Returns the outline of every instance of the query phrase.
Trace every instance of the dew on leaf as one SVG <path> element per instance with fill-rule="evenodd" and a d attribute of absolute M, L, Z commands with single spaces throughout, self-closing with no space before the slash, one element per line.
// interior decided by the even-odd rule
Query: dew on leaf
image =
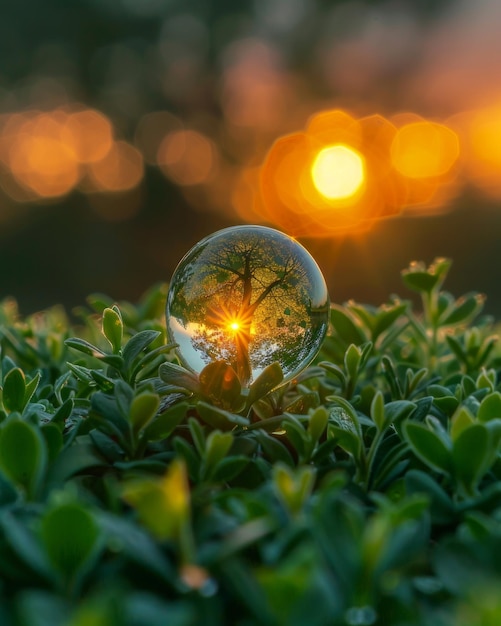
<path fill-rule="evenodd" d="M 249 385 L 270 363 L 279 362 L 284 374 L 284 382 L 290 380 L 306 367 L 318 353 L 327 331 L 329 312 L 329 298 L 324 278 L 314 259 L 303 246 L 288 236 L 271 228 L 250 225 L 226 228 L 207 237 L 194 246 L 181 261 L 173 274 L 168 295 L 166 315 L 169 339 L 178 344 L 177 355 L 183 365 L 197 373 L 212 361 L 224 361 L 232 366 L 244 386 Z"/>

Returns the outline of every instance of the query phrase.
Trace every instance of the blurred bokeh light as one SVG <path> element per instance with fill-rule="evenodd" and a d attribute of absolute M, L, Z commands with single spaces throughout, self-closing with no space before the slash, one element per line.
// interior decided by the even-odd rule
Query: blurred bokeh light
<path fill-rule="evenodd" d="M 0 27 L 0 264 L 10 267 L 0 283 L 0 295 L 16 295 L 28 310 L 59 300 L 70 306 L 80 303 L 88 291 L 108 291 L 116 297 L 135 298 L 155 280 L 167 280 L 182 254 L 203 236 L 221 227 L 246 222 L 269 224 L 307 241 L 325 272 L 334 298 L 383 298 L 398 285 L 398 271 L 416 256 L 429 262 L 434 256 L 454 255 L 461 288 L 485 289 L 501 313 L 501 295 L 493 294 L 496 274 L 488 268 L 488 249 L 497 250 L 501 221 L 501 89 L 493 78 L 501 69 L 500 4 L 494 0 L 427 1 L 357 0 L 244 0 L 238 3 L 159 0 L 76 0 L 66 7 L 56 0 L 47 0 L 41 13 L 33 0 L 6 6 Z"/>
<path fill-rule="evenodd" d="M 392 161 L 397 171 L 409 178 L 431 178 L 443 176 L 449 172 L 459 156 L 459 146 L 458 139 L 454 132 L 444 125 L 422 120 L 424 121 L 412 122 L 400 127 L 392 143 L 391 150 Z"/>
<path fill-rule="evenodd" d="M 178 130 L 166 135 L 159 146 L 157 155 L 158 163 L 167 178 L 182 186 L 198 185 L 208 180 L 214 172 L 216 165 L 216 151 L 212 141 L 200 133 L 192 130 Z"/>

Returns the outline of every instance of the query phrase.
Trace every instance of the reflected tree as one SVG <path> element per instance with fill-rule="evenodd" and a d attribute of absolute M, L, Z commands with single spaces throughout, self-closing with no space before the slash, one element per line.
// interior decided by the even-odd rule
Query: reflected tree
<path fill-rule="evenodd" d="M 242 384 L 246 385 L 253 379 L 253 374 L 276 360 L 287 369 L 289 361 L 305 358 L 312 333 L 312 326 L 316 326 L 311 279 L 303 259 L 297 254 L 295 241 L 263 237 L 261 233 L 248 230 L 245 237 L 229 239 L 223 237 L 218 245 L 200 245 L 191 262 L 184 265 L 176 277 L 176 287 L 170 311 L 190 334 L 192 345 L 206 361 L 224 360 L 233 366 Z M 316 304 L 325 308 L 325 300 Z"/>

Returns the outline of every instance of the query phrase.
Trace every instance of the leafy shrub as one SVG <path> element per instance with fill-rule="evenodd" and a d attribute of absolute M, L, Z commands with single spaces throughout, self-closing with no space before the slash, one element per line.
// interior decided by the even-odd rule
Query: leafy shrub
<path fill-rule="evenodd" d="M 137 305 L 92 295 L 71 324 L 59 307 L 24 319 L 13 300 L 5 300 L 0 307 L 1 386 L 0 434 L 0 624 L 8 626 L 111 626 L 223 624 L 246 626 L 313 625 L 469 626 L 475 624 L 499 626 L 501 566 L 496 556 L 501 546 L 501 397 L 498 378 L 500 358 L 494 321 L 480 315 L 484 298 L 472 292 L 456 300 L 442 288 L 451 262 L 439 258 L 429 267 L 416 263 L 403 272 L 404 285 L 420 295 L 423 310 L 397 298 L 378 308 L 353 302 L 331 308 L 331 330 L 315 363 L 289 384 L 281 386 L 281 368 L 272 364 L 247 390 L 226 363 L 213 362 L 198 376 L 179 366 L 165 337 L 163 314 L 166 286 L 155 286 Z"/>

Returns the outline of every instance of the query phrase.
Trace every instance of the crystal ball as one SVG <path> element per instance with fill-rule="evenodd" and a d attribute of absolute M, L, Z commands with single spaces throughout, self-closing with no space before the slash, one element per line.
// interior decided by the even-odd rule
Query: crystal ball
<path fill-rule="evenodd" d="M 203 239 L 186 254 L 174 271 L 167 298 L 166 317 L 168 338 L 177 344 L 177 356 L 184 366 L 197 373 L 212 361 L 224 361 L 233 367 L 243 387 L 255 380 L 266 367 L 275 362 L 280 363 L 284 376 L 283 382 L 291 380 L 311 362 L 318 353 L 327 331 L 329 315 L 329 296 L 324 278 L 316 262 L 306 249 L 292 238 L 274 229 L 262 226 L 246 225 L 223 229 Z"/>

